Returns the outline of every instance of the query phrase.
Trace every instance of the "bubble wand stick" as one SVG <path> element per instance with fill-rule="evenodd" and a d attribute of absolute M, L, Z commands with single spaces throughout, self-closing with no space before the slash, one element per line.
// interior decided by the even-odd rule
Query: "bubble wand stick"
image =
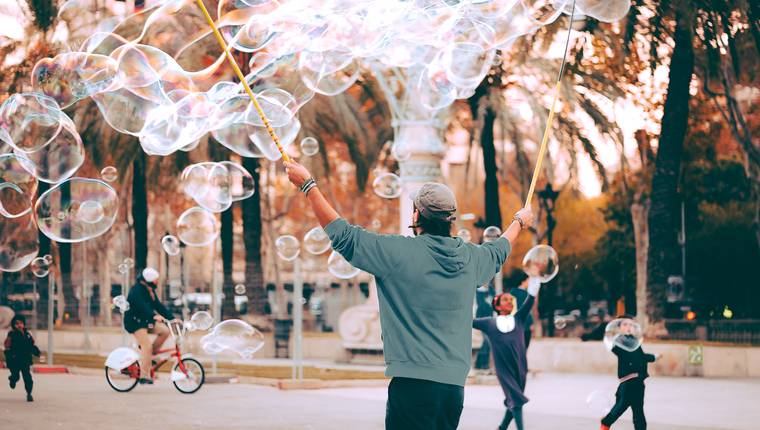
<path fill-rule="evenodd" d="M 536 164 L 527 196 L 525 207 L 530 206 L 545 155 L 547 144 L 555 113 L 556 105 L 559 96 L 562 77 L 565 68 L 571 33 L 574 20 L 575 0 L 573 0 L 572 10 L 571 11 L 566 44 L 559 73 L 555 87 L 553 99 L 549 113 L 538 155 Z"/>
<path fill-rule="evenodd" d="M 223 50 L 227 59 L 243 86 L 259 116 L 273 141 L 283 160 L 287 162 L 291 161 L 289 157 L 285 152 L 275 132 L 247 82 L 242 72 L 231 54 L 227 45 L 204 4 L 202 0 L 195 0 L 201 10 L 219 45 Z"/>

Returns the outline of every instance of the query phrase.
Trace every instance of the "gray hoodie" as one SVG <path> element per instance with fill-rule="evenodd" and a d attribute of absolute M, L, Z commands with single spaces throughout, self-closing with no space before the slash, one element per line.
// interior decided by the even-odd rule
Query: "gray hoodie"
<path fill-rule="evenodd" d="M 472 307 L 476 287 L 490 281 L 503 264 L 510 251 L 510 243 L 504 238 L 482 245 L 469 244 L 460 239 L 425 234 L 415 237 L 395 235 L 379 235 L 349 224 L 345 219 L 337 219 L 324 228 L 332 241 L 332 247 L 349 261 L 353 266 L 375 275 L 378 288 L 381 325 L 387 376 L 413 378 L 463 386 L 470 368 L 472 348 Z"/>

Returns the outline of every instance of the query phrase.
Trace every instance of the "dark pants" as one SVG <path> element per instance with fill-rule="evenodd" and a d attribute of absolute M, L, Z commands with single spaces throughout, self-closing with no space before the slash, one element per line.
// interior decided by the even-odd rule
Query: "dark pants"
<path fill-rule="evenodd" d="M 526 350 L 527 352 L 528 347 L 529 347 L 532 335 L 530 328 L 529 328 L 524 331 L 524 337 Z"/>
<path fill-rule="evenodd" d="M 522 407 L 515 407 L 512 409 L 508 408 L 502 421 L 498 428 L 500 430 L 507 430 L 509 426 L 513 419 L 514 419 L 517 429 L 518 430 L 524 430 L 524 427 L 522 411 Z"/>
<path fill-rule="evenodd" d="M 608 414 L 601 420 L 602 424 L 609 427 L 623 414 L 629 406 L 632 410 L 634 426 L 635 430 L 646 430 L 647 425 L 643 407 L 644 401 L 645 386 L 643 380 L 636 378 L 619 384 L 616 394 L 616 402 Z"/>
<path fill-rule="evenodd" d="M 463 408 L 464 390 L 462 386 L 447 384 L 424 380 L 408 378 L 394 377 L 388 387 L 388 399 L 386 409 L 385 430 L 453 430 L 457 428 Z"/>
<path fill-rule="evenodd" d="M 20 378 L 19 374 L 21 374 L 23 378 L 25 389 L 28 395 L 32 393 L 33 386 L 33 382 L 30 369 L 30 366 L 25 366 L 21 367 L 16 367 L 10 368 L 10 374 L 9 379 L 13 385 L 18 382 Z"/>

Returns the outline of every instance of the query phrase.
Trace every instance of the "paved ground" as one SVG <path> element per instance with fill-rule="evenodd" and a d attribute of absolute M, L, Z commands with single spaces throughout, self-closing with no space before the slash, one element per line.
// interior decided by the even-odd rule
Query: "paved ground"
<path fill-rule="evenodd" d="M 152 387 L 138 386 L 132 393 L 120 394 L 110 390 L 103 377 L 91 371 L 84 375 L 36 375 L 35 403 L 25 403 L 22 386 L 11 392 L 6 383 L 7 369 L 0 372 L 0 413 L 2 428 L 61 429 L 205 429 L 383 429 L 385 393 L 384 387 L 327 389 L 310 391 L 281 391 L 274 388 L 244 384 L 228 385 L 207 385 L 194 395 L 180 395 L 165 378 Z M 760 380 L 722 380 L 675 378 L 651 378 L 647 385 L 646 408 L 650 430 L 699 430 L 716 429 L 756 430 L 760 421 Z M 531 430 L 598 430 L 598 419 L 585 402 L 587 395 L 594 390 L 614 389 L 615 381 L 610 376 L 590 375 L 542 374 L 528 380 L 528 394 L 532 400 L 525 409 L 527 425 Z M 460 429 L 494 429 L 502 416 L 501 395 L 498 386 L 468 386 Z M 633 428 L 628 413 L 614 430 L 629 430 Z"/>

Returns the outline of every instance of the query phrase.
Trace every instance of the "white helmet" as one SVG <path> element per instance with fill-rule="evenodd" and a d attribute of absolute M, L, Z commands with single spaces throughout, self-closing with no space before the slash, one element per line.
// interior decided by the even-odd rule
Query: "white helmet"
<path fill-rule="evenodd" d="M 146 267 L 142 272 L 142 277 L 143 277 L 145 281 L 150 283 L 154 282 L 159 278 L 159 274 L 158 271 L 153 268 L 149 267 Z"/>

